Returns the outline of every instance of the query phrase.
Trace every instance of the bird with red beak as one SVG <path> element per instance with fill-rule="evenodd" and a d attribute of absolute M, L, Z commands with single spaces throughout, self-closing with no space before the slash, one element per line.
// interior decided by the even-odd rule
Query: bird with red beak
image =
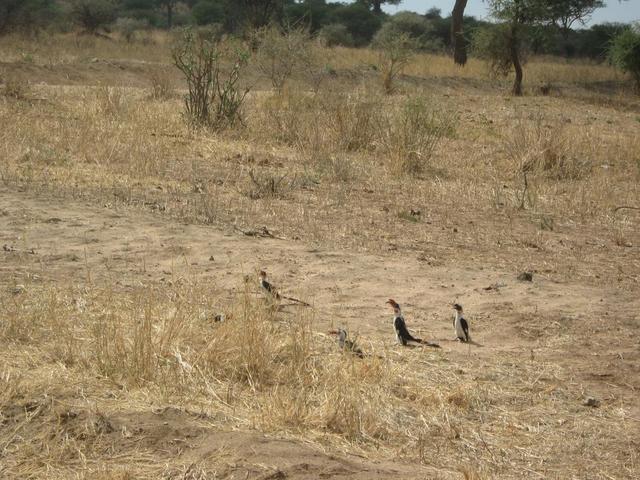
<path fill-rule="evenodd" d="M 400 305 L 394 299 L 390 299 L 385 303 L 390 305 L 393 309 L 394 313 L 393 323 L 398 343 L 406 347 L 411 342 L 429 346 L 436 348 L 441 348 L 437 344 L 426 341 L 419 338 L 413 337 L 407 328 L 405 320 L 402 314 Z"/>

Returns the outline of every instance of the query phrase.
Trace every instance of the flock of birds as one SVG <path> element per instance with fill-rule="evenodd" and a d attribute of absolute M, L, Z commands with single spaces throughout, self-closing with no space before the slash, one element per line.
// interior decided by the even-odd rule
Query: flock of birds
<path fill-rule="evenodd" d="M 399 304 L 394 299 L 389 299 L 386 303 L 390 305 L 394 312 L 393 325 L 398 343 L 403 346 L 411 344 L 418 344 L 435 348 L 441 348 L 438 344 L 415 337 L 409 332 Z M 467 343 L 471 342 L 469 331 L 469 325 L 463 314 L 463 309 L 460 304 L 456 303 L 452 305 L 455 312 L 453 323 L 455 334 L 455 339 L 462 342 Z M 329 331 L 328 333 L 337 337 L 338 344 L 342 350 L 350 352 L 361 358 L 364 357 L 364 353 L 356 344 L 356 343 L 348 338 L 348 332 L 342 328 L 338 328 Z M 275 300 L 286 299 L 307 306 L 311 305 L 295 298 L 281 295 L 273 284 L 268 281 L 266 271 L 260 270 L 258 276 L 261 289 L 271 298 Z"/>

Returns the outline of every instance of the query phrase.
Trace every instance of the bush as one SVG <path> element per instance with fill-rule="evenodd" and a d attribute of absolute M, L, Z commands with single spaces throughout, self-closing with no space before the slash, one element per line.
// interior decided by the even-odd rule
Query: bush
<path fill-rule="evenodd" d="M 410 98 L 400 108 L 397 114 L 383 117 L 378 128 L 378 143 L 377 148 L 383 152 L 388 164 L 388 168 L 397 175 L 409 174 L 416 175 L 424 172 L 437 146 L 443 137 L 452 135 L 454 128 L 453 117 L 442 112 L 428 108 L 426 101 L 421 98 Z"/>
<path fill-rule="evenodd" d="M 432 23 L 424 17 L 418 14 L 411 12 L 400 12 L 389 19 L 376 34 L 376 38 L 384 37 L 391 38 L 403 34 L 407 35 L 414 43 L 416 48 L 425 51 L 441 51 L 445 48 L 441 39 L 436 37 Z"/>
<path fill-rule="evenodd" d="M 230 45 L 223 42 L 214 42 L 196 35 L 193 31 L 187 30 L 172 52 L 174 64 L 185 75 L 189 92 L 185 99 L 186 115 L 190 124 L 209 127 L 217 130 L 243 123 L 242 112 L 242 107 L 249 88 L 241 89 L 240 82 L 242 71 L 248 60 L 248 53 L 242 50 L 233 49 Z M 231 70 L 227 73 L 222 73 L 222 63 L 224 59 L 231 60 Z"/>
<path fill-rule="evenodd" d="M 341 6 L 335 9 L 331 16 L 331 22 L 345 25 L 354 40 L 356 46 L 362 46 L 369 43 L 382 24 L 382 17 L 369 10 L 366 5 L 358 2 Z"/>
<path fill-rule="evenodd" d="M 337 23 L 326 25 L 319 31 L 319 37 L 324 46 L 329 47 L 340 46 L 351 47 L 355 44 L 353 37 L 345 25 Z"/>
<path fill-rule="evenodd" d="M 131 18 L 126 17 L 118 18 L 114 25 L 114 30 L 118 32 L 128 42 L 132 42 L 135 37 L 137 31 L 148 29 L 148 23 L 146 20 L 142 20 Z"/>
<path fill-rule="evenodd" d="M 257 67 L 260 72 L 269 78 L 276 91 L 281 92 L 286 82 L 294 73 L 302 71 L 310 66 L 311 57 L 309 36 L 306 30 L 300 28 L 283 31 L 277 27 L 273 26 L 258 31 L 256 35 L 256 41 L 258 45 L 258 50 L 255 61 Z"/>
<path fill-rule="evenodd" d="M 383 76 L 383 87 L 386 94 L 391 94 L 394 90 L 394 83 L 398 75 L 400 75 L 415 53 L 416 47 L 416 42 L 405 33 L 396 34 L 388 30 L 381 30 L 375 36 L 373 44 L 375 48 L 379 50 L 380 69 Z"/>
<path fill-rule="evenodd" d="M 222 24 L 225 20 L 225 12 L 223 6 L 218 2 L 210 0 L 200 0 L 192 7 L 192 14 L 195 20 L 198 25 L 206 25 L 215 23 L 218 24 Z"/>
<path fill-rule="evenodd" d="M 73 0 L 71 7 L 71 14 L 75 22 L 84 29 L 87 33 L 96 33 L 101 29 L 106 29 L 107 26 L 115 21 L 117 17 L 117 6 L 115 2 L 111 0 Z"/>
<path fill-rule="evenodd" d="M 630 73 L 634 80 L 638 92 L 640 92 L 640 32 L 629 29 L 616 36 L 612 42 L 609 51 L 609 56 L 612 63 L 623 71 Z"/>
<path fill-rule="evenodd" d="M 477 29 L 474 32 L 472 42 L 473 50 L 474 54 L 480 58 L 487 60 L 491 74 L 495 76 L 507 76 L 511 70 L 512 66 L 511 52 L 509 48 L 511 32 L 510 27 L 506 24 L 499 24 Z"/>
<path fill-rule="evenodd" d="M 9 30 L 36 30 L 44 27 L 52 23 L 56 18 L 58 14 L 58 9 L 55 0 L 2 0 L 0 3 L 0 34 Z"/>

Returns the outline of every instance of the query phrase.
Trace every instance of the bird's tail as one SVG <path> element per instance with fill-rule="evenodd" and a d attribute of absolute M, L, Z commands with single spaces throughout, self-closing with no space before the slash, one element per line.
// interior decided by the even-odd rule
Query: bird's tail
<path fill-rule="evenodd" d="M 304 306 L 311 307 L 311 305 L 310 304 L 300 300 L 293 297 L 283 296 L 285 295 L 280 295 L 280 298 L 282 298 L 299 304 Z"/>

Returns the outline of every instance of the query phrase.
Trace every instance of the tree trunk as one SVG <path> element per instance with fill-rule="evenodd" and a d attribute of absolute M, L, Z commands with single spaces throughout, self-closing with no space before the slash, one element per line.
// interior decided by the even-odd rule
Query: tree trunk
<path fill-rule="evenodd" d="M 382 14 L 382 11 L 381 6 L 382 0 L 373 0 L 373 12 L 376 14 Z"/>
<path fill-rule="evenodd" d="M 512 94 L 516 96 L 521 96 L 522 94 L 523 71 L 520 59 L 519 50 L 518 28 L 517 25 L 513 25 L 511 30 L 510 43 L 510 49 L 511 59 L 515 73 L 515 77 L 512 90 Z"/>
<path fill-rule="evenodd" d="M 456 64 L 464 66 L 467 61 L 466 43 L 464 38 L 463 25 L 464 10 L 466 9 L 467 0 L 455 0 L 455 4 L 452 13 L 451 35 L 454 51 L 454 61 Z"/>

